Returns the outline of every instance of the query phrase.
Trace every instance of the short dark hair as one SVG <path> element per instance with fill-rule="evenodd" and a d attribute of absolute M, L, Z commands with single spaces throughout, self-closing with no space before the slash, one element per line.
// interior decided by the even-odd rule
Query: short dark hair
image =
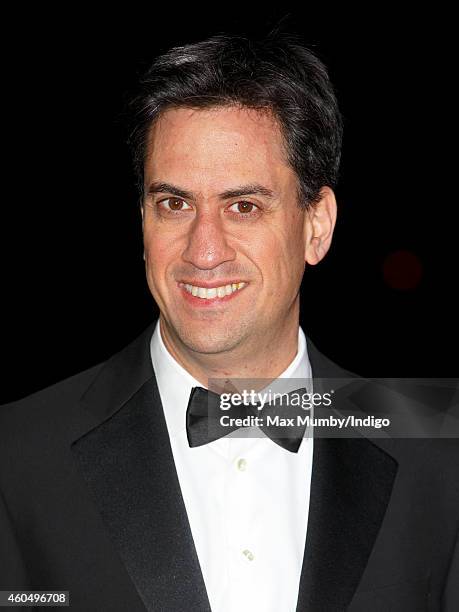
<path fill-rule="evenodd" d="M 138 188 L 143 200 L 144 166 L 150 129 L 161 113 L 168 108 L 187 107 L 196 109 L 232 105 L 271 111 L 278 121 L 282 132 L 288 162 L 298 177 L 298 199 L 300 206 L 312 205 L 320 199 L 320 188 L 327 185 L 333 188 L 337 184 L 342 142 L 342 120 L 332 85 L 325 66 L 317 56 L 300 42 L 298 35 L 284 32 L 272 31 L 261 39 L 252 39 L 244 35 L 218 34 L 200 42 L 175 47 L 158 56 L 140 80 L 139 89 L 128 105 L 130 120 L 128 142 L 131 151 Z"/>

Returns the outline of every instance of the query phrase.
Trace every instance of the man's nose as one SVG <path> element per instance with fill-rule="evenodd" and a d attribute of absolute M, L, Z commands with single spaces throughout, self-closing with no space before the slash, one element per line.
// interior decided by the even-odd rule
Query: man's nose
<path fill-rule="evenodd" d="M 183 260 L 192 264 L 196 267 L 202 269 L 212 269 L 227 261 L 233 261 L 236 257 L 236 251 L 232 248 L 228 242 L 228 237 L 225 233 L 223 225 L 223 220 L 215 215 L 200 215 L 198 214 L 194 220 L 190 231 L 187 238 L 188 239 L 186 248 L 182 255 Z"/>

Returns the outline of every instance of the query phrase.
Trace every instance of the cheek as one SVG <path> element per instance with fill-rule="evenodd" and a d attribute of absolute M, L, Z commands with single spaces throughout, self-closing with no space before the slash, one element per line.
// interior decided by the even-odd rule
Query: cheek
<path fill-rule="evenodd" d="M 277 232 L 265 240 L 263 247 L 263 255 L 258 255 L 262 257 L 264 274 L 269 278 L 271 282 L 275 282 L 279 286 L 284 286 L 293 282 L 298 282 L 298 278 L 302 273 L 304 269 L 304 243 L 301 228 L 298 227 L 298 222 L 295 220 L 294 230 Z"/>
<path fill-rule="evenodd" d="M 171 262 L 174 262 L 174 255 L 173 251 L 174 247 L 174 242 L 166 239 L 157 234 L 153 235 L 148 235 L 144 236 L 144 244 L 146 263 L 149 275 L 153 278 L 159 281 L 164 277 Z"/>

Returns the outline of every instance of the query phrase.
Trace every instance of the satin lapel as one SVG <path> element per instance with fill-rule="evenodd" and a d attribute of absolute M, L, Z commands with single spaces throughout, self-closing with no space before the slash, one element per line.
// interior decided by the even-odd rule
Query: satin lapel
<path fill-rule="evenodd" d="M 340 612 L 347 608 L 360 581 L 376 539 L 388 504 L 397 470 L 397 461 L 381 448 L 367 438 L 315 438 L 308 524 L 297 610 L 312 612 L 329 611 Z M 308 340 L 308 352 L 314 377 L 346 377 L 346 373 L 323 357 Z"/>
<path fill-rule="evenodd" d="M 110 536 L 147 610 L 210 610 L 208 599 L 178 480 L 159 394 L 150 360 L 149 343 L 154 326 L 152 325 L 133 343 L 109 361 L 82 399 L 82 403 L 98 417 L 99 424 L 72 443 L 72 449 Z"/>

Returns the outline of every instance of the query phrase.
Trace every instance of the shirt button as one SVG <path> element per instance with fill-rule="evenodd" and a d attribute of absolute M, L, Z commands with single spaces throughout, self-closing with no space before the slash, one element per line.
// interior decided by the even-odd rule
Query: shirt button
<path fill-rule="evenodd" d="M 240 471 L 245 471 L 247 468 L 247 461 L 243 458 L 242 458 L 237 461 L 237 469 Z"/>
<path fill-rule="evenodd" d="M 252 561 L 254 560 L 254 556 L 252 552 L 250 550 L 246 549 L 241 553 L 250 561 Z"/>

